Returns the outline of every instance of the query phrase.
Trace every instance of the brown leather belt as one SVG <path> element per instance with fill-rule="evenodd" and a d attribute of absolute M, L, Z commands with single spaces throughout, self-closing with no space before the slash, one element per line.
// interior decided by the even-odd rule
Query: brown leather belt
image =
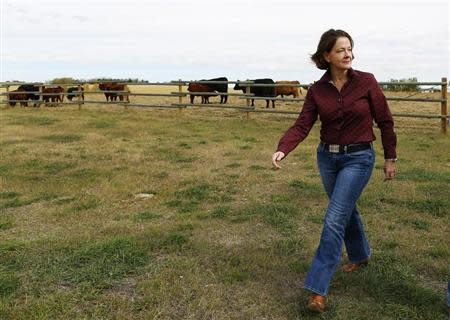
<path fill-rule="evenodd" d="M 351 144 L 347 145 L 329 144 L 321 142 L 321 144 L 324 148 L 327 151 L 331 153 L 342 154 L 351 153 L 368 149 L 372 149 L 372 143 L 369 142 L 365 143 Z"/>

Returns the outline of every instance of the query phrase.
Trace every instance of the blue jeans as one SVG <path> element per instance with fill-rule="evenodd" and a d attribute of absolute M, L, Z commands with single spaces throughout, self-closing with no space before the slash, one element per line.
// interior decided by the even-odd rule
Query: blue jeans
<path fill-rule="evenodd" d="M 340 261 L 343 243 L 345 243 L 349 260 L 355 263 L 368 259 L 371 253 L 360 215 L 356 207 L 356 203 L 364 188 L 367 184 L 372 172 L 375 160 L 375 153 L 372 148 L 347 154 L 338 154 L 327 152 L 321 143 L 317 150 L 317 161 L 322 181 L 329 199 L 319 246 L 304 283 L 304 288 L 321 295 L 327 296 L 331 279 Z"/>
<path fill-rule="evenodd" d="M 450 307 L 450 280 L 448 281 L 447 292 L 447 306 Z"/>

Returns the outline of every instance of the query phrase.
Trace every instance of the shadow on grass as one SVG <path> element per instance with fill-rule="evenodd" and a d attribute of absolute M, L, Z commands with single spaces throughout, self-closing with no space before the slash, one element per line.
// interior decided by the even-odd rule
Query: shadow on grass
<path fill-rule="evenodd" d="M 406 313 L 420 315 L 416 318 L 429 319 L 436 319 L 441 313 L 444 302 L 444 294 L 440 295 L 431 289 L 423 286 L 418 283 L 417 278 L 410 267 L 401 263 L 395 255 L 384 255 L 386 256 L 372 258 L 371 263 L 368 268 L 358 270 L 350 274 L 345 274 L 341 272 L 336 273 L 334 290 L 338 291 L 351 292 L 355 292 L 355 299 L 361 295 L 369 296 L 376 301 L 375 306 L 392 306 L 387 310 L 377 310 L 382 314 L 396 319 Z"/>

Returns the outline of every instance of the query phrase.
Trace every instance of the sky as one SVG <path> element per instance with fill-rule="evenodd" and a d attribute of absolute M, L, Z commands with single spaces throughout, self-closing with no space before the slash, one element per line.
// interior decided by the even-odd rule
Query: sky
<path fill-rule="evenodd" d="M 67 1 L 63 0 L 0 0 L 1 29 L 0 54 L 0 81 L 46 81 L 59 77 L 72 77 L 77 79 L 110 78 L 137 78 L 151 81 L 196 80 L 225 76 L 230 80 L 264 78 L 279 80 L 298 80 L 302 83 L 312 83 L 324 74 L 310 61 L 310 55 L 315 52 L 321 34 L 330 28 L 346 30 L 355 42 L 353 68 L 373 73 L 379 81 L 417 77 L 419 81 L 436 81 L 449 76 L 449 0 L 417 0 L 346 0 L 336 1 L 314 0 L 220 0 L 150 0 L 146 1 L 90 0 Z"/>

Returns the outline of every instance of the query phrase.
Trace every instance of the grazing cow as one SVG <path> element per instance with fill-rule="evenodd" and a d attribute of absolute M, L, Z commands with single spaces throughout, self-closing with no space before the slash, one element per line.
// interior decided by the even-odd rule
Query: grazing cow
<path fill-rule="evenodd" d="M 300 87 L 282 86 L 279 86 L 275 87 L 275 96 L 277 96 L 281 95 L 283 99 L 285 95 L 288 96 L 292 95 L 295 99 L 299 97 L 299 93 L 303 95 L 301 91 Z M 276 81 L 276 84 L 291 84 L 300 85 L 300 81 Z"/>
<path fill-rule="evenodd" d="M 214 88 L 212 88 L 209 84 L 195 83 L 190 83 L 187 90 L 190 92 L 215 92 Z M 201 104 L 205 104 L 209 103 L 209 97 L 214 96 L 218 96 L 216 95 L 212 95 L 190 94 L 190 100 L 192 105 L 194 102 L 194 98 L 197 96 L 201 96 L 202 99 Z M 205 80 L 200 80 L 203 81 L 207 81 Z"/>
<path fill-rule="evenodd" d="M 250 89 L 250 93 L 252 93 L 257 97 L 275 97 L 275 87 L 273 86 L 251 86 Z M 250 80 L 248 81 L 253 81 L 254 84 L 275 84 L 275 82 L 271 79 L 265 78 L 267 79 L 260 79 Z M 237 83 L 234 88 L 234 90 L 241 90 L 245 93 L 246 89 L 245 85 L 241 85 Z M 269 101 L 271 100 L 266 100 L 266 108 L 270 107 L 269 106 Z M 272 100 L 272 107 L 275 108 L 275 102 L 276 101 Z M 252 99 L 252 106 L 254 106 L 254 99 Z"/>
<path fill-rule="evenodd" d="M 72 101 L 72 99 L 76 97 L 81 96 L 81 100 L 84 101 L 84 88 L 82 87 L 80 87 L 81 91 L 81 94 L 77 93 L 78 91 L 78 87 L 69 87 L 67 90 L 67 96 L 68 100 Z"/>
<path fill-rule="evenodd" d="M 220 94 L 221 93 L 228 93 L 228 84 L 226 83 L 222 83 L 224 84 L 207 84 L 209 87 L 213 89 L 213 91 L 217 91 L 218 92 L 221 98 L 220 103 L 221 104 L 226 104 L 228 95 L 226 94 Z M 207 81 L 222 81 L 226 82 L 229 80 L 225 77 L 221 77 L 217 78 L 206 80 Z"/>
<path fill-rule="evenodd" d="M 126 91 L 126 86 L 123 84 L 118 84 L 115 82 L 108 82 L 104 83 L 100 83 L 99 85 L 99 89 L 103 91 Z M 107 101 L 116 101 L 118 96 L 120 101 L 124 101 L 125 100 L 129 102 L 129 95 L 125 94 L 118 94 L 114 92 L 104 92 Z"/>
<path fill-rule="evenodd" d="M 64 97 L 63 92 L 64 94 L 64 90 L 61 86 L 53 87 L 47 87 L 43 86 L 42 89 L 43 96 L 43 100 L 46 105 L 51 101 L 53 103 L 62 103 Z"/>
<path fill-rule="evenodd" d="M 8 100 L 16 100 L 14 101 L 10 101 L 8 102 L 10 106 L 15 106 L 17 102 L 20 102 L 21 106 L 28 106 L 28 99 L 27 94 L 23 93 L 21 93 L 21 90 L 14 90 L 8 93 Z"/>
<path fill-rule="evenodd" d="M 37 106 L 37 102 L 39 99 L 40 98 L 38 94 L 34 94 L 33 92 L 39 93 L 39 86 L 34 85 L 30 84 L 26 84 L 24 85 L 20 85 L 17 90 L 19 92 L 27 92 L 29 93 L 25 93 L 26 97 L 26 100 L 32 100 L 34 101 L 33 106 L 35 107 Z"/>

